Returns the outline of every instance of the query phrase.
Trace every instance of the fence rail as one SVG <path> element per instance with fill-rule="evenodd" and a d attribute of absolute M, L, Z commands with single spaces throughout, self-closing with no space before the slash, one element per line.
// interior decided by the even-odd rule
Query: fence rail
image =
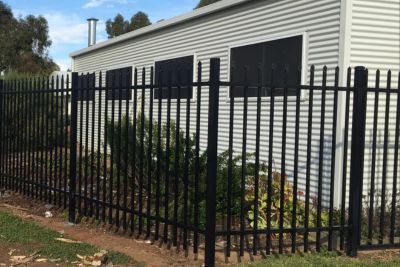
<path fill-rule="evenodd" d="M 387 76 L 386 88 L 379 86 L 380 72 L 376 73 L 376 85 L 368 88 L 368 71 L 362 67 L 356 68 L 352 87 L 352 69 L 347 69 L 347 86 L 339 86 L 339 67 L 334 70 L 322 69 L 322 76 L 311 66 L 308 84 L 302 85 L 302 70 L 278 73 L 271 68 L 268 82 L 263 79 L 262 69 L 257 72 L 258 82 L 251 81 L 247 69 L 241 82 L 220 81 L 220 59 L 211 59 L 209 81 L 203 81 L 202 62 L 197 63 L 195 82 L 183 83 L 181 77 L 191 77 L 193 70 L 157 73 L 151 68 L 133 72 L 81 74 L 73 73 L 71 77 L 33 78 L 22 80 L 0 80 L 0 174 L 0 187 L 11 190 L 69 209 L 69 221 L 78 222 L 83 217 L 92 217 L 142 237 L 169 243 L 195 254 L 204 254 L 205 266 L 214 266 L 216 253 L 229 257 L 233 251 L 243 257 L 246 250 L 254 254 L 303 250 L 346 249 L 348 255 L 356 255 L 359 249 L 400 245 L 400 234 L 398 225 L 399 203 L 397 191 L 400 108 L 399 90 L 391 87 L 391 71 Z M 383 130 L 383 146 L 377 148 L 378 130 Z M 225 100 L 224 96 L 236 91 L 242 95 Z M 276 84 L 274 77 L 283 77 L 283 84 Z M 288 84 L 287 80 L 297 80 L 297 84 Z M 316 75 L 322 84 L 316 86 Z M 371 158 L 365 153 L 372 148 Z"/>

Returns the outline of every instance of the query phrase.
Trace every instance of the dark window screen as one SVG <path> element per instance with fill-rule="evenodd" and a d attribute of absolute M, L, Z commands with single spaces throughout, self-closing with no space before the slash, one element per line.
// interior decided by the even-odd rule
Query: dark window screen
<path fill-rule="evenodd" d="M 122 68 L 111 70 L 106 72 L 108 89 L 107 94 L 107 100 L 131 100 L 131 89 L 124 89 L 124 87 L 132 87 L 132 67 L 125 67 L 127 68 Z M 114 87 L 114 91 L 112 90 Z"/>
<path fill-rule="evenodd" d="M 95 73 L 90 74 L 80 75 L 78 79 L 78 101 L 94 101 L 95 97 L 95 90 L 93 90 L 95 86 Z"/>
<path fill-rule="evenodd" d="M 297 84 L 298 76 L 298 70 L 302 64 L 302 35 L 293 37 L 257 44 L 234 48 L 231 51 L 231 81 L 234 83 L 243 83 L 245 75 L 245 67 L 247 70 L 247 79 L 248 83 L 254 85 L 258 84 L 258 77 L 259 67 L 261 70 L 261 80 L 262 84 L 269 84 L 271 80 L 271 69 L 275 67 L 274 84 L 278 85 L 274 95 L 283 95 L 282 85 L 284 84 L 284 70 L 286 66 L 288 70 L 287 83 L 291 85 Z M 244 86 L 235 86 L 230 93 L 230 97 L 244 97 Z M 247 90 L 247 97 L 257 97 L 257 88 L 250 86 Z M 264 87 L 261 92 L 261 96 L 270 96 L 270 90 Z M 296 95 L 296 88 L 288 88 L 288 95 Z"/>
<path fill-rule="evenodd" d="M 193 70 L 194 56 L 188 56 L 184 57 L 161 61 L 155 62 L 155 79 L 157 85 L 160 81 L 161 77 L 161 83 L 167 85 L 169 80 L 169 74 L 171 79 L 171 84 L 176 85 L 171 87 L 171 99 L 178 99 L 178 89 L 177 85 L 179 80 L 178 77 L 180 78 L 180 93 L 181 99 L 192 98 L 192 88 L 191 84 L 193 83 Z M 168 86 L 163 86 L 162 93 L 162 99 L 168 99 Z M 160 98 L 159 93 L 159 89 L 155 89 L 155 98 L 158 99 Z"/>

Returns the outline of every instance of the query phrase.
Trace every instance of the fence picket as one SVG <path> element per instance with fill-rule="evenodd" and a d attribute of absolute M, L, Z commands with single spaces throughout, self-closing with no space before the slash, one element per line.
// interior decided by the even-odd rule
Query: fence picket
<path fill-rule="evenodd" d="M 0 188 L 5 188 L 4 181 L 4 167 L 5 165 L 3 161 L 5 153 L 4 152 L 4 148 L 6 141 L 3 131 L 5 129 L 4 122 L 5 124 L 4 110 L 4 106 L 3 102 L 5 98 L 4 97 L 4 80 L 0 79 L 0 145 L 1 143 L 0 150 Z"/>
<path fill-rule="evenodd" d="M 380 71 L 376 71 L 374 88 L 367 87 L 368 71 L 363 67 L 356 67 L 352 84 L 352 69 L 347 69 L 347 84 L 339 87 L 339 68 L 334 68 L 334 77 L 325 66 L 318 75 L 313 65 L 309 71 L 309 84 L 302 84 L 302 70 L 285 69 L 275 66 L 269 70 L 246 68 L 240 82 L 220 80 L 221 70 L 220 59 L 212 58 L 209 67 L 209 81 L 202 79 L 203 63 L 197 62 L 195 71 L 163 66 L 142 69 L 139 82 L 137 69 L 127 71 L 121 70 L 40 78 L 32 77 L 0 81 L 0 187 L 68 209 L 68 221 L 75 224 L 85 215 L 129 232 L 137 238 L 143 237 L 149 240 L 160 240 L 179 249 L 181 244 L 187 257 L 192 246 L 194 255 L 204 254 L 205 266 L 215 266 L 216 254 L 223 253 L 228 259 L 234 252 L 243 257 L 247 250 L 255 256 L 262 250 L 269 254 L 288 250 L 295 254 L 301 245 L 305 252 L 336 249 L 335 237 L 340 237 L 340 249 L 355 257 L 360 249 L 396 247 L 400 245 L 396 222 L 399 209 L 397 199 L 400 104 L 399 90 L 391 89 L 392 75 L 388 72 L 386 88 L 379 88 Z M 372 98 L 373 108 L 371 124 L 371 169 L 364 170 L 366 145 L 367 101 L 369 93 Z M 381 127 L 379 122 L 380 94 L 385 94 L 382 157 L 382 170 L 376 162 L 380 160 L 378 133 Z M 343 129 L 343 146 L 339 145 L 336 135 Z M 391 195 L 375 196 L 378 190 L 390 191 Z M 227 89 L 229 98 L 225 104 L 221 97 Z M 368 191 L 369 195 L 363 202 L 362 194 Z M 382 181 L 377 182 L 377 172 L 381 173 Z M 345 109 L 342 121 L 340 109 Z M 365 231 L 360 230 L 365 220 Z M 333 85 L 327 84 L 333 76 Z M 314 81 L 321 78 L 320 86 Z"/>
<path fill-rule="evenodd" d="M 79 93 L 78 88 L 78 73 L 72 73 L 71 78 L 71 107 L 70 144 L 70 160 L 69 167 L 70 165 L 69 174 L 69 185 L 68 183 L 69 197 L 68 203 L 69 207 L 69 223 L 76 223 L 76 193 L 77 167 L 77 129 L 78 93 Z"/>

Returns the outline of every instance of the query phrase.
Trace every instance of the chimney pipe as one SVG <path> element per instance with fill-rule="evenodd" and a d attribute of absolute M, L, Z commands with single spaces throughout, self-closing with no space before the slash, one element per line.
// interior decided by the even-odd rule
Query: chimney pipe
<path fill-rule="evenodd" d="M 96 28 L 98 19 L 94 18 L 89 18 L 88 20 L 87 18 L 88 24 L 88 45 L 89 47 L 96 44 Z"/>

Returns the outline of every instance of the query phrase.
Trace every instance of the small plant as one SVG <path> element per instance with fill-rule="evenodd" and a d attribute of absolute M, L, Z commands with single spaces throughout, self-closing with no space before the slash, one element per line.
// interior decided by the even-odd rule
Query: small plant
<path fill-rule="evenodd" d="M 370 191 L 368 194 L 362 196 L 363 203 L 362 204 L 363 208 L 361 214 L 361 235 L 362 239 L 368 242 L 372 242 L 381 238 L 385 238 L 390 235 L 392 208 L 393 192 L 390 190 L 386 190 L 384 194 L 382 194 L 382 190 L 380 188 L 376 188 L 372 196 Z M 380 230 L 381 217 L 383 217 L 384 227 L 383 237 Z M 396 224 L 394 228 L 395 237 L 399 235 L 400 229 Z M 400 198 L 396 197 L 396 211 L 394 212 L 399 212 L 399 199 Z M 384 202 L 383 204 L 384 210 L 383 214 L 381 211 L 382 203 L 382 196 L 385 196 Z M 372 208 L 370 203 L 371 197 L 374 197 Z M 373 214 L 373 217 L 369 217 L 371 210 Z M 400 196 L 400 192 L 396 192 L 396 196 Z"/>
<path fill-rule="evenodd" d="M 251 227 L 254 227 L 254 222 L 257 218 L 257 224 L 258 229 L 265 229 L 269 220 L 273 229 L 279 227 L 281 211 L 281 183 L 283 178 L 284 189 L 283 194 L 283 228 L 291 228 L 294 209 L 296 206 L 296 212 L 295 217 L 297 227 L 305 227 L 305 222 L 306 204 L 302 197 L 305 194 L 301 191 L 297 192 L 297 201 L 294 207 L 294 198 L 293 185 L 288 181 L 288 177 L 276 171 L 272 172 L 271 193 L 271 216 L 269 219 L 267 215 L 268 203 L 268 184 L 267 166 L 263 165 L 260 171 L 259 179 L 258 202 L 258 218 L 255 217 L 254 208 L 255 188 L 255 176 L 248 177 L 248 187 L 246 193 L 246 199 L 249 208 L 247 212 L 247 216 Z M 317 209 L 316 198 L 309 205 L 309 227 L 317 226 Z M 321 226 L 325 227 L 329 225 L 329 209 L 321 209 Z M 340 218 L 339 211 L 335 209 L 333 212 L 333 223 L 338 225 Z"/>

